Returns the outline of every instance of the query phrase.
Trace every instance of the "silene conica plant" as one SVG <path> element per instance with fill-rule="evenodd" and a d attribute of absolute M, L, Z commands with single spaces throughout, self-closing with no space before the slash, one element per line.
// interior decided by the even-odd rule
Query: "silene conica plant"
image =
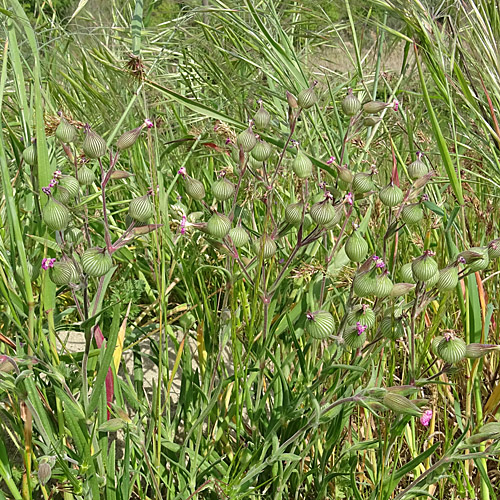
<path fill-rule="evenodd" d="M 314 108 L 317 103 L 316 82 L 296 96 L 287 91 L 288 130 L 285 134 L 281 117 L 272 116 L 262 101 L 245 129 L 236 134 L 226 126 L 219 126 L 228 146 L 219 171 L 211 186 L 205 185 L 199 171 L 182 167 L 179 171 L 187 201 L 176 206 L 183 213 L 179 232 L 209 242 L 225 265 L 228 277 L 221 315 L 222 324 L 230 311 L 234 357 L 245 359 L 245 368 L 238 376 L 243 400 L 251 393 L 254 402 L 243 403 L 252 423 L 265 415 L 275 425 L 247 431 L 244 456 L 265 446 L 267 431 L 274 439 L 269 461 L 251 466 L 241 456 L 241 473 L 260 477 L 264 492 L 299 489 L 308 469 L 315 481 L 313 490 L 323 495 L 341 490 L 342 481 L 327 474 L 352 475 L 350 487 L 355 485 L 356 452 L 348 450 L 346 433 L 356 433 L 359 452 L 373 446 L 380 451 L 369 455 L 373 462 L 365 484 L 355 486 L 363 493 L 355 498 L 399 498 L 438 479 L 443 465 L 466 459 L 458 450 L 499 438 L 500 424 L 492 424 L 494 432 L 482 432 L 482 420 L 464 423 L 472 428 L 438 455 L 438 444 L 424 444 L 427 428 L 436 429 L 436 382 L 441 375 L 454 378 L 464 366 L 500 349 L 498 345 L 467 342 L 463 330 L 449 328 L 438 319 L 431 320 L 437 304 L 451 303 L 453 293 L 462 294 L 461 282 L 470 274 L 486 270 L 492 260 L 500 257 L 500 241 L 461 250 L 433 237 L 437 206 L 433 201 L 433 179 L 437 174 L 420 151 L 408 165 L 401 164 L 393 153 L 390 163 L 367 162 L 365 153 L 352 146 L 362 131 L 382 123 L 386 111 L 399 111 L 399 102 L 360 101 L 351 88 L 340 103 L 347 125 L 339 156 L 318 162 L 307 146 L 318 147 L 306 122 L 315 120 Z M 397 463 L 383 471 L 389 456 L 405 431 L 423 443 L 407 460 L 415 459 L 415 468 L 426 466 L 404 489 L 399 486 Z M 361 416 L 374 418 L 374 442 L 362 440 Z M 313 461 L 296 476 L 284 457 Z M 485 437 L 465 439 L 475 427 Z M 481 449 L 474 457 L 487 458 L 489 450 Z M 387 364 L 387 371 L 380 371 L 380 360 Z M 242 492 L 233 485 L 227 492 Z M 314 459 L 307 455 L 313 447 Z"/>

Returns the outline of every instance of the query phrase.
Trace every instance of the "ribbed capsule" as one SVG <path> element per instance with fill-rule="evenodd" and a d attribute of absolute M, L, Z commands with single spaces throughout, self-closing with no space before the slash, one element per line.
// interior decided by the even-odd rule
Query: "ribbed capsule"
<path fill-rule="evenodd" d="M 437 349 L 438 356 L 446 362 L 453 364 L 458 362 L 462 360 L 465 356 L 466 352 L 466 346 L 465 342 L 461 339 L 456 337 L 448 340 L 445 338 L 438 344 Z"/>
<path fill-rule="evenodd" d="M 254 133 L 251 126 L 247 127 L 249 128 L 240 133 L 237 138 L 237 143 L 240 148 L 245 152 L 250 152 L 255 146 L 257 141 Z"/>
<path fill-rule="evenodd" d="M 338 177 L 339 179 L 347 184 L 351 184 L 354 178 L 354 174 L 347 167 L 339 166 L 338 169 Z"/>
<path fill-rule="evenodd" d="M 23 153 L 22 154 L 24 160 L 28 165 L 33 166 L 37 164 L 37 152 L 35 144 L 31 144 L 31 145 L 24 149 Z"/>
<path fill-rule="evenodd" d="M 461 253 L 461 256 L 464 257 L 467 264 L 469 272 L 474 272 L 482 270 L 488 267 L 489 263 L 489 253 L 487 248 L 483 247 L 473 247 L 466 251 Z"/>
<path fill-rule="evenodd" d="M 488 244 L 488 254 L 490 259 L 500 258 L 500 239 L 495 239 Z"/>
<path fill-rule="evenodd" d="M 139 222 L 146 222 L 153 216 L 154 210 L 153 204 L 151 203 L 149 195 L 144 196 L 135 198 L 131 200 L 129 207 L 128 213 L 131 218 Z"/>
<path fill-rule="evenodd" d="M 345 345 L 352 349 L 357 349 L 363 347 L 366 341 L 367 337 L 366 331 L 359 332 L 357 325 L 348 325 L 345 329 L 342 335 Z"/>
<path fill-rule="evenodd" d="M 78 181 L 75 177 L 68 175 L 63 175 L 59 180 L 58 187 L 63 187 L 68 191 L 70 199 L 75 198 L 80 192 L 80 186 Z"/>
<path fill-rule="evenodd" d="M 317 85 L 315 81 L 312 86 L 307 89 L 302 90 L 298 95 L 297 100 L 298 106 L 304 109 L 308 109 L 312 107 L 317 101 L 317 97 L 314 88 Z"/>
<path fill-rule="evenodd" d="M 363 104 L 363 112 L 364 112 L 368 114 L 375 114 L 383 110 L 390 105 L 387 104 L 387 103 L 379 101 L 370 101 Z"/>
<path fill-rule="evenodd" d="M 390 295 L 393 287 L 393 283 L 387 274 L 383 273 L 385 274 L 380 275 L 375 278 L 375 290 L 374 295 L 379 298 L 384 298 Z"/>
<path fill-rule="evenodd" d="M 475 343 L 471 343 L 466 345 L 466 350 L 465 357 L 469 359 L 478 359 L 494 351 L 500 351 L 500 345 L 486 344 Z"/>
<path fill-rule="evenodd" d="M 439 269 L 437 264 L 435 260 L 429 254 L 425 253 L 424 255 L 416 259 L 412 263 L 412 270 L 413 278 L 417 281 L 421 281 L 426 282 L 432 278 L 438 273 Z"/>
<path fill-rule="evenodd" d="M 371 272 L 364 272 L 366 273 L 359 274 L 354 278 L 353 287 L 354 293 L 359 297 L 364 297 L 371 296 L 375 295 L 376 287 L 376 281 Z"/>
<path fill-rule="evenodd" d="M 84 153 L 87 158 L 95 159 L 99 158 L 103 156 L 107 153 L 107 145 L 105 140 L 91 129 L 90 127 L 86 127 L 85 132 L 85 137 L 83 142 L 82 147 Z"/>
<path fill-rule="evenodd" d="M 257 129 L 262 130 L 263 130 L 267 129 L 269 125 L 271 120 L 271 116 L 269 112 L 265 109 L 264 108 L 262 103 L 261 101 L 259 110 L 256 112 L 253 118 L 254 123 Z"/>
<path fill-rule="evenodd" d="M 458 283 L 458 268 L 455 266 L 449 266 L 439 271 L 439 278 L 437 282 L 437 288 L 439 292 L 446 292 L 451 291 L 455 289 Z"/>
<path fill-rule="evenodd" d="M 71 143 L 76 141 L 77 135 L 77 129 L 63 117 L 62 117 L 60 122 L 56 130 L 55 134 L 58 139 L 64 143 Z"/>
<path fill-rule="evenodd" d="M 235 247 L 238 248 L 245 246 L 249 240 L 249 236 L 246 230 L 242 226 L 238 226 L 233 228 L 229 231 L 228 235 L 231 239 Z"/>
<path fill-rule="evenodd" d="M 393 298 L 395 298 L 403 296 L 407 294 L 415 288 L 415 284 L 409 283 L 395 283 L 391 291 L 390 296 Z"/>
<path fill-rule="evenodd" d="M 379 193 L 379 198 L 383 204 L 389 207 L 393 207 L 400 204 L 402 201 L 404 196 L 402 190 L 397 186 L 392 183 L 381 189 Z"/>
<path fill-rule="evenodd" d="M 404 264 L 401 268 L 400 271 L 401 280 L 404 282 L 408 283 L 415 284 L 416 282 L 413 276 L 412 266 L 412 262 Z"/>
<path fill-rule="evenodd" d="M 229 232 L 231 228 L 231 223 L 230 219 L 226 216 L 222 214 L 215 214 L 207 221 L 207 230 L 209 234 L 215 238 L 221 239 L 225 237 Z"/>
<path fill-rule="evenodd" d="M 345 247 L 345 251 L 347 255 L 352 262 L 360 262 L 364 261 L 368 252 L 369 247 L 367 242 L 361 235 L 359 231 L 354 231 L 349 238 L 346 243 Z"/>
<path fill-rule="evenodd" d="M 274 256 L 277 250 L 276 244 L 272 237 L 268 235 L 264 235 L 254 242 L 254 250 L 259 256 L 262 248 L 262 252 L 264 260 L 268 259 Z"/>
<path fill-rule="evenodd" d="M 372 328 L 375 324 L 375 314 L 372 308 L 365 304 L 361 305 L 361 304 L 356 306 L 348 313 L 346 321 L 350 325 L 356 324 L 358 322 L 362 324 L 362 325 L 366 325 L 368 329 Z"/>
<path fill-rule="evenodd" d="M 401 220 L 408 225 L 413 225 L 419 223 L 423 219 L 424 215 L 423 209 L 422 209 L 421 205 L 417 203 L 418 204 L 412 204 L 406 205 L 403 209 L 401 213 Z"/>
<path fill-rule="evenodd" d="M 303 153 L 299 150 L 295 158 L 292 163 L 292 167 L 293 171 L 299 178 L 303 179 L 309 177 L 312 173 L 312 163 L 308 156 Z"/>
<path fill-rule="evenodd" d="M 396 318 L 393 316 L 385 316 L 382 320 L 380 324 L 380 332 L 384 337 L 391 340 L 396 340 L 402 337 L 404 333 L 404 331 L 402 323 L 401 318 Z"/>
<path fill-rule="evenodd" d="M 93 277 L 100 277 L 106 274 L 111 269 L 113 264 L 111 255 L 104 249 L 96 247 L 87 249 L 82 255 L 81 260 L 84 273 Z"/>
<path fill-rule="evenodd" d="M 264 162 L 268 160 L 272 153 L 272 146 L 265 141 L 259 140 L 251 151 L 251 155 L 255 160 Z"/>
<path fill-rule="evenodd" d="M 320 310 L 315 312 L 309 313 L 307 314 L 306 325 L 306 330 L 313 338 L 318 339 L 324 339 L 328 337 L 334 333 L 335 323 L 332 315 L 326 311 Z"/>
<path fill-rule="evenodd" d="M 415 180 L 419 179 L 429 173 L 429 170 L 426 164 L 419 158 L 413 162 L 409 165 L 407 169 L 408 171 L 408 175 L 410 179 Z"/>
<path fill-rule="evenodd" d="M 81 229 L 73 228 L 67 228 L 64 234 L 64 237 L 65 241 L 74 245 L 78 245 L 83 242 L 83 233 Z"/>
<path fill-rule="evenodd" d="M 78 283 L 79 279 L 78 272 L 73 262 L 67 260 L 63 261 L 55 262 L 53 266 L 49 271 L 49 277 L 53 283 L 59 286 L 67 285 L 71 283 Z"/>
<path fill-rule="evenodd" d="M 235 187 L 233 183 L 224 177 L 215 182 L 212 186 L 212 192 L 215 198 L 219 201 L 224 201 L 232 197 L 235 191 Z"/>
<path fill-rule="evenodd" d="M 342 207 L 342 206 L 334 206 L 335 214 L 332 220 L 326 224 L 323 225 L 323 228 L 327 230 L 333 230 L 337 225 L 340 221 L 344 213 Z"/>
<path fill-rule="evenodd" d="M 126 132 L 121 135 L 116 144 L 116 148 L 119 152 L 127 149 L 131 147 L 135 143 L 141 132 L 144 127 L 144 124 L 132 130 Z"/>
<path fill-rule="evenodd" d="M 92 185 L 95 181 L 96 177 L 94 173 L 91 169 L 84 165 L 77 170 L 78 180 L 79 184 L 83 186 L 88 186 Z"/>
<path fill-rule="evenodd" d="M 375 190 L 375 186 L 372 179 L 372 175 L 367 173 L 358 173 L 354 175 L 352 187 L 355 192 L 362 194 Z"/>
<path fill-rule="evenodd" d="M 313 204 L 310 209 L 310 216 L 318 225 L 323 226 L 331 222 L 336 214 L 335 209 L 328 199 L 324 200 L 324 201 Z"/>
<path fill-rule="evenodd" d="M 360 111 L 361 107 L 361 103 L 358 99 L 353 93 L 352 89 L 349 89 L 347 94 L 342 101 L 341 106 L 344 114 L 350 117 L 356 115 Z"/>
<path fill-rule="evenodd" d="M 66 229 L 71 217 L 68 208 L 61 203 L 54 199 L 50 199 L 45 206 L 42 214 L 42 218 L 44 222 L 48 228 L 54 231 L 60 231 Z"/>
<path fill-rule="evenodd" d="M 205 196 L 205 190 L 204 186 L 202 182 L 198 180 L 188 176 L 186 176 L 185 181 L 185 190 L 188 195 L 192 198 L 196 200 L 202 200 Z"/>
<path fill-rule="evenodd" d="M 382 119 L 379 117 L 371 116 L 367 116 L 369 117 L 365 117 L 363 121 L 363 125 L 366 127 L 372 127 L 378 124 Z"/>
<path fill-rule="evenodd" d="M 383 404 L 389 409 L 399 414 L 405 414 L 415 416 L 420 416 L 422 412 L 411 400 L 404 396 L 400 394 L 394 392 L 388 391 L 385 395 L 383 399 Z"/>
<path fill-rule="evenodd" d="M 296 203 L 290 204 L 285 208 L 285 219 L 289 224 L 296 225 L 301 223 L 302 221 L 303 212 L 304 208 L 304 204 L 300 202 Z"/>

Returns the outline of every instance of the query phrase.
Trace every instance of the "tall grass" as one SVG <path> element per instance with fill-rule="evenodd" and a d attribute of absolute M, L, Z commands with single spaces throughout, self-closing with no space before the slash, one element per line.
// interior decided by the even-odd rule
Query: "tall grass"
<path fill-rule="evenodd" d="M 2 5 L 4 44 L 0 90 L 2 98 L 0 232 L 0 415 L 0 498 L 232 498 L 354 498 L 358 499 L 425 498 L 495 498 L 498 493 L 498 436 L 494 433 L 478 439 L 479 428 L 496 418 L 500 397 L 497 387 L 498 354 L 449 366 L 431 348 L 431 340 L 444 331 L 453 331 L 467 343 L 497 344 L 499 317 L 496 309 L 498 261 L 493 260 L 485 272 L 464 275 L 454 291 L 444 294 L 421 290 L 402 302 L 409 321 L 397 342 L 379 337 L 381 318 L 398 300 L 367 299 L 377 313 L 377 323 L 364 350 L 347 350 L 338 336 L 319 341 L 309 336 L 305 312 L 326 307 L 332 314 L 340 335 L 353 302 L 352 279 L 359 270 L 347 257 L 343 246 L 355 221 L 365 233 L 370 253 L 382 254 L 396 282 L 401 265 L 431 248 L 441 268 L 471 247 L 481 247 L 498 236 L 498 148 L 496 54 L 497 15 L 487 2 L 442 4 L 444 16 L 417 2 L 371 2 L 385 11 L 356 8 L 345 2 L 346 19 L 335 21 L 317 14 L 315 31 L 309 29 L 314 8 L 290 2 L 210 2 L 209 8 L 190 8 L 160 26 L 144 26 L 142 1 L 109 4 L 113 26 L 103 26 L 85 7 L 68 23 L 41 11 L 37 19 L 29 21 L 17 0 Z M 385 209 L 375 195 L 357 198 L 345 221 L 302 248 L 294 246 L 300 230 L 290 229 L 279 241 L 278 256 L 268 262 L 248 248 L 239 261 L 198 227 L 210 217 L 210 198 L 205 205 L 188 197 L 180 168 L 210 187 L 222 169 L 237 183 L 239 160 L 231 160 L 225 142 L 245 129 L 261 98 L 272 116 L 271 130 L 260 134 L 283 155 L 284 172 L 277 176 L 272 201 L 265 193 L 266 179 L 242 180 L 242 191 L 231 209 L 254 239 L 271 226 L 270 212 L 283 219 L 285 206 L 302 198 L 304 189 L 321 198 L 320 180 L 341 200 L 333 155 L 357 174 L 377 164 L 376 185 L 407 183 L 407 165 L 423 150 L 436 175 L 426 186 L 425 221 L 414 229 L 389 230 L 396 212 Z M 40 267 L 43 258 L 60 256 L 58 241 L 40 220 L 45 197 L 40 193 L 56 169 L 72 172 L 63 150 L 53 135 L 59 110 L 73 120 L 90 123 L 112 148 L 120 134 L 151 118 L 155 123 L 120 160 L 119 168 L 134 175 L 105 189 L 111 237 L 123 236 L 128 201 L 153 188 L 157 229 L 114 253 L 115 270 L 102 280 L 103 291 L 87 316 L 80 318 L 76 305 L 83 291 L 57 288 Z M 399 111 L 383 110 L 383 120 L 366 129 L 345 118 L 340 103 L 350 86 L 361 100 L 403 101 Z M 421 425 L 414 405 L 398 414 L 380 403 L 381 394 L 392 388 L 412 401 L 426 398 L 434 413 L 428 428 Z M 102 189 L 96 182 L 83 199 L 94 240 L 103 246 Z M 313 163 L 315 181 L 300 184 L 290 171 L 295 153 L 289 138 L 298 141 Z M 298 117 L 290 107 L 285 91 L 297 95 L 316 78 L 318 103 Z M 89 353 L 73 352 L 64 345 L 64 331 L 91 341 Z M 36 136 L 38 164 L 34 169 L 22 161 L 22 150 Z M 399 72 L 384 66 L 390 46 L 405 54 Z M 347 62 L 340 70 L 324 62 L 341 47 Z M 37 473 L 49 463 L 52 477 L 46 482 Z M 152 363 L 155 374 L 151 382 L 143 379 Z M 131 350 L 134 371 L 124 361 Z M 90 281 L 89 294 L 99 289 Z M 370 49 L 374 32 L 377 50 Z"/>

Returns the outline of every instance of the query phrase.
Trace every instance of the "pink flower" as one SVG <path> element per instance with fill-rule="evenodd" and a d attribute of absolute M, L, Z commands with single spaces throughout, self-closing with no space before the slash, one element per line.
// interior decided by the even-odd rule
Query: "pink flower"
<path fill-rule="evenodd" d="M 394 99 L 393 102 L 393 107 L 394 111 L 398 111 L 399 105 L 400 104 L 398 100 L 396 99 Z"/>
<path fill-rule="evenodd" d="M 47 195 L 49 196 L 51 193 L 51 188 L 49 187 L 42 187 L 42 192 Z"/>
<path fill-rule="evenodd" d="M 184 235 L 186 231 L 186 223 L 187 219 L 185 215 L 182 218 L 181 224 L 181 228 L 180 231 L 182 235 Z"/>
<path fill-rule="evenodd" d="M 56 261 L 56 259 L 54 258 L 44 258 L 41 265 L 42 269 L 47 270 L 53 267 Z"/>
<path fill-rule="evenodd" d="M 423 426 L 428 427 L 432 418 L 433 414 L 433 411 L 431 410 L 426 410 L 422 416 L 420 417 L 420 421 Z"/>
<path fill-rule="evenodd" d="M 154 124 L 151 119 L 146 119 L 145 118 L 144 123 L 147 127 L 147 128 L 151 128 L 155 125 Z"/>
<path fill-rule="evenodd" d="M 345 198 L 345 202 L 350 205 L 352 206 L 353 204 L 353 196 L 352 192 L 350 192 L 346 194 Z"/>
<path fill-rule="evenodd" d="M 327 160 L 326 164 L 329 165 L 333 164 L 336 160 L 337 159 L 333 156 L 332 156 Z"/>
<path fill-rule="evenodd" d="M 178 171 L 177 173 L 182 176 L 184 177 L 187 173 L 186 169 L 185 167 L 181 167 Z"/>
<path fill-rule="evenodd" d="M 363 325 L 359 322 L 356 323 L 356 324 L 358 335 L 360 335 L 367 329 L 367 325 Z"/>
<path fill-rule="evenodd" d="M 53 179 L 49 182 L 49 186 L 50 188 L 55 187 L 58 183 L 57 179 L 53 178 L 55 179 Z"/>
<path fill-rule="evenodd" d="M 53 178 L 56 179 L 58 179 L 62 177 L 62 172 L 60 170 L 56 170 L 53 174 Z"/>
<path fill-rule="evenodd" d="M 385 264 L 383 260 L 382 259 L 378 259 L 376 263 L 376 267 L 381 269 L 385 267 Z"/>

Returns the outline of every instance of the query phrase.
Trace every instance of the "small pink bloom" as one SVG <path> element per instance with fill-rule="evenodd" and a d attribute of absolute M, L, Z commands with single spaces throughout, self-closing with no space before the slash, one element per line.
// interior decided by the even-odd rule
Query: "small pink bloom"
<path fill-rule="evenodd" d="M 50 188 L 55 187 L 58 183 L 57 179 L 53 179 L 49 182 L 49 186 Z"/>
<path fill-rule="evenodd" d="M 51 193 L 51 188 L 49 187 L 42 187 L 42 192 L 47 195 L 49 196 Z"/>
<path fill-rule="evenodd" d="M 184 177 L 187 173 L 186 169 L 185 167 L 181 167 L 178 171 L 177 173 L 182 176 Z"/>
<path fill-rule="evenodd" d="M 393 107 L 394 111 L 398 111 L 399 105 L 400 104 L 398 100 L 396 99 L 394 99 L 393 102 Z"/>
<path fill-rule="evenodd" d="M 186 223 L 187 219 L 185 215 L 184 217 L 183 215 L 181 223 L 181 227 L 180 231 L 182 235 L 184 235 L 186 231 Z"/>
<path fill-rule="evenodd" d="M 54 258 L 44 258 L 41 265 L 42 269 L 47 270 L 53 267 L 56 261 L 56 259 Z"/>
<path fill-rule="evenodd" d="M 345 198 L 345 202 L 352 206 L 353 204 L 353 196 L 352 192 L 350 192 L 346 194 Z"/>
<path fill-rule="evenodd" d="M 363 325 L 359 322 L 356 323 L 356 324 L 358 335 L 360 335 L 367 329 L 367 325 Z"/>
<path fill-rule="evenodd" d="M 428 427 L 432 418 L 433 414 L 433 411 L 431 410 L 426 410 L 422 416 L 420 417 L 420 421 L 423 426 Z"/>
<path fill-rule="evenodd" d="M 62 172 L 60 170 L 56 170 L 53 174 L 53 178 L 56 179 L 58 179 L 62 177 Z"/>
<path fill-rule="evenodd" d="M 376 267 L 381 269 L 384 268 L 385 268 L 385 263 L 382 259 L 378 259 L 376 263 Z"/>
<path fill-rule="evenodd" d="M 333 156 L 332 156 L 327 160 L 326 164 L 329 165 L 333 164 L 336 160 L 337 159 Z"/>
<path fill-rule="evenodd" d="M 144 123 L 147 127 L 147 128 L 151 128 L 155 125 L 154 124 L 150 119 L 146 119 L 145 118 Z"/>
<path fill-rule="evenodd" d="M 226 145 L 232 143 L 232 140 L 229 138 L 227 138 L 225 142 Z"/>

